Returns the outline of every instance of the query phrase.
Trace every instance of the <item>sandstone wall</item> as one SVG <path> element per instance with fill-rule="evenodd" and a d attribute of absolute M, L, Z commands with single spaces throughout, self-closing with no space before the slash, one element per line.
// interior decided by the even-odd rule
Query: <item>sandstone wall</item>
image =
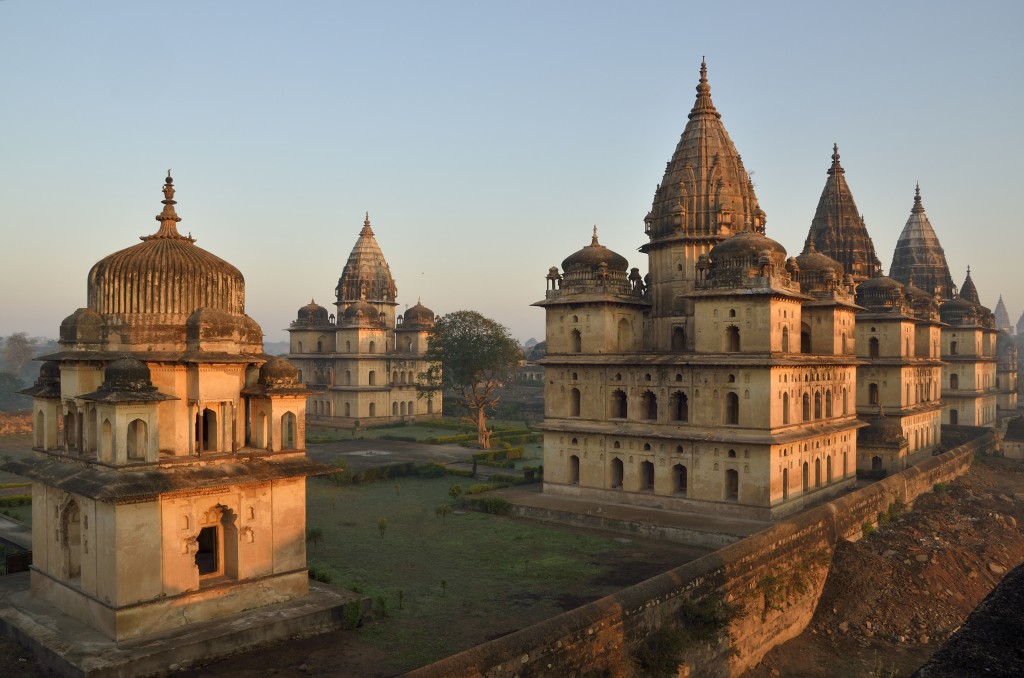
<path fill-rule="evenodd" d="M 994 446 L 993 432 L 978 428 L 978 437 L 912 468 L 776 524 L 759 533 L 692 562 L 594 602 L 452 656 L 407 674 L 416 678 L 528 678 L 534 676 L 642 675 L 650 670 L 637 670 L 630 658 L 639 653 L 657 659 L 667 654 L 664 634 L 659 638 L 654 631 L 667 628 L 675 638 L 683 638 L 681 676 L 736 676 L 759 661 L 768 650 L 800 634 L 811 619 L 823 587 L 834 546 L 839 540 L 860 538 L 864 523 L 876 524 L 878 515 L 898 501 L 909 506 L 917 496 L 966 472 L 975 453 Z M 724 631 L 706 619 L 717 614 L 729 621 Z M 710 643 L 701 638 L 707 632 L 716 638 Z"/>

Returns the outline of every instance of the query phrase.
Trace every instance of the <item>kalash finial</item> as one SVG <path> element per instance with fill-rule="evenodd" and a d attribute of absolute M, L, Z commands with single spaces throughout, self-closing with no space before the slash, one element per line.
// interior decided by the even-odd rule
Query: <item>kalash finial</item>
<path fill-rule="evenodd" d="M 915 188 L 915 192 L 914 203 L 912 210 L 913 213 L 923 213 L 924 211 L 921 195 L 919 182 L 916 182 Z"/>
<path fill-rule="evenodd" d="M 833 144 L 832 164 L 828 172 L 829 176 L 836 173 L 844 173 L 844 171 L 840 164 L 840 157 L 838 149 L 838 143 Z"/>
<path fill-rule="evenodd" d="M 591 246 L 599 246 L 597 230 L 597 228 L 596 223 L 593 227 L 593 231 L 592 240 Z"/>
<path fill-rule="evenodd" d="M 164 196 L 162 212 L 154 218 L 162 225 L 155 234 L 148 236 L 142 236 L 140 240 L 161 239 L 179 239 L 191 242 L 196 240 L 190 236 L 186 237 L 179 234 L 175 225 L 182 220 L 176 213 L 174 206 L 176 202 L 174 198 L 175 192 L 171 171 L 169 168 L 162 190 Z"/>
<path fill-rule="evenodd" d="M 373 235 L 368 210 L 365 214 L 364 223 L 360 235 Z"/>

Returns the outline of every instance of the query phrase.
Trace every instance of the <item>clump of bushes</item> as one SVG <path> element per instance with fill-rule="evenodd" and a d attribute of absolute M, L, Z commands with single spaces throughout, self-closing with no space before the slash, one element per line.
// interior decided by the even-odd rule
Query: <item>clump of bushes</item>
<path fill-rule="evenodd" d="M 0 507 L 14 507 L 31 505 L 32 502 L 32 498 L 30 494 L 19 494 L 17 495 L 11 495 L 0 497 Z"/>
<path fill-rule="evenodd" d="M 511 503 L 501 497 L 488 496 L 484 497 L 470 497 L 465 500 L 465 506 L 485 513 L 497 515 L 505 515 L 511 510 Z"/>

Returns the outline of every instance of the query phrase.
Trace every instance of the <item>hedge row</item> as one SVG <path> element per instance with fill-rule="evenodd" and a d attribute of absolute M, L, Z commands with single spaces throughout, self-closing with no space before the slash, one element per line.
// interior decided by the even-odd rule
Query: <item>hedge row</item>
<path fill-rule="evenodd" d="M 420 478 L 435 478 L 445 476 L 447 471 L 443 465 L 432 463 L 421 465 L 410 462 L 405 462 L 364 469 L 354 472 L 348 468 L 322 476 L 328 481 L 338 485 L 347 485 L 381 481 L 391 478 L 414 476 Z"/>
<path fill-rule="evenodd" d="M 473 453 L 472 458 L 478 462 L 489 462 L 517 460 L 522 458 L 524 451 L 524 447 L 516 447 L 512 448 L 504 448 Z"/>

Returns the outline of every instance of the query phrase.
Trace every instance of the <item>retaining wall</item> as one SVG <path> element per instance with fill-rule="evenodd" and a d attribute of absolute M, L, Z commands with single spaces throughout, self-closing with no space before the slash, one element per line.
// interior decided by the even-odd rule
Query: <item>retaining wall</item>
<path fill-rule="evenodd" d="M 737 676 L 758 662 L 768 650 L 800 634 L 811 619 L 824 585 L 834 546 L 842 539 L 860 539 L 864 523 L 876 524 L 878 515 L 898 501 L 909 506 L 920 495 L 967 472 L 975 453 L 992 448 L 996 440 L 991 429 L 977 429 L 977 436 L 956 448 L 906 470 L 776 524 L 756 534 L 682 566 L 584 606 L 472 648 L 406 674 L 415 678 L 528 678 L 542 676 L 618 676 L 645 675 L 650 669 L 637 669 L 631 658 L 647 649 L 646 656 L 666 660 L 667 644 L 651 642 L 657 629 L 666 629 L 683 639 L 679 676 Z M 710 628 L 700 614 L 717 611 L 729 620 L 725 629 Z M 714 630 L 712 642 L 695 641 L 693 635 Z"/>

